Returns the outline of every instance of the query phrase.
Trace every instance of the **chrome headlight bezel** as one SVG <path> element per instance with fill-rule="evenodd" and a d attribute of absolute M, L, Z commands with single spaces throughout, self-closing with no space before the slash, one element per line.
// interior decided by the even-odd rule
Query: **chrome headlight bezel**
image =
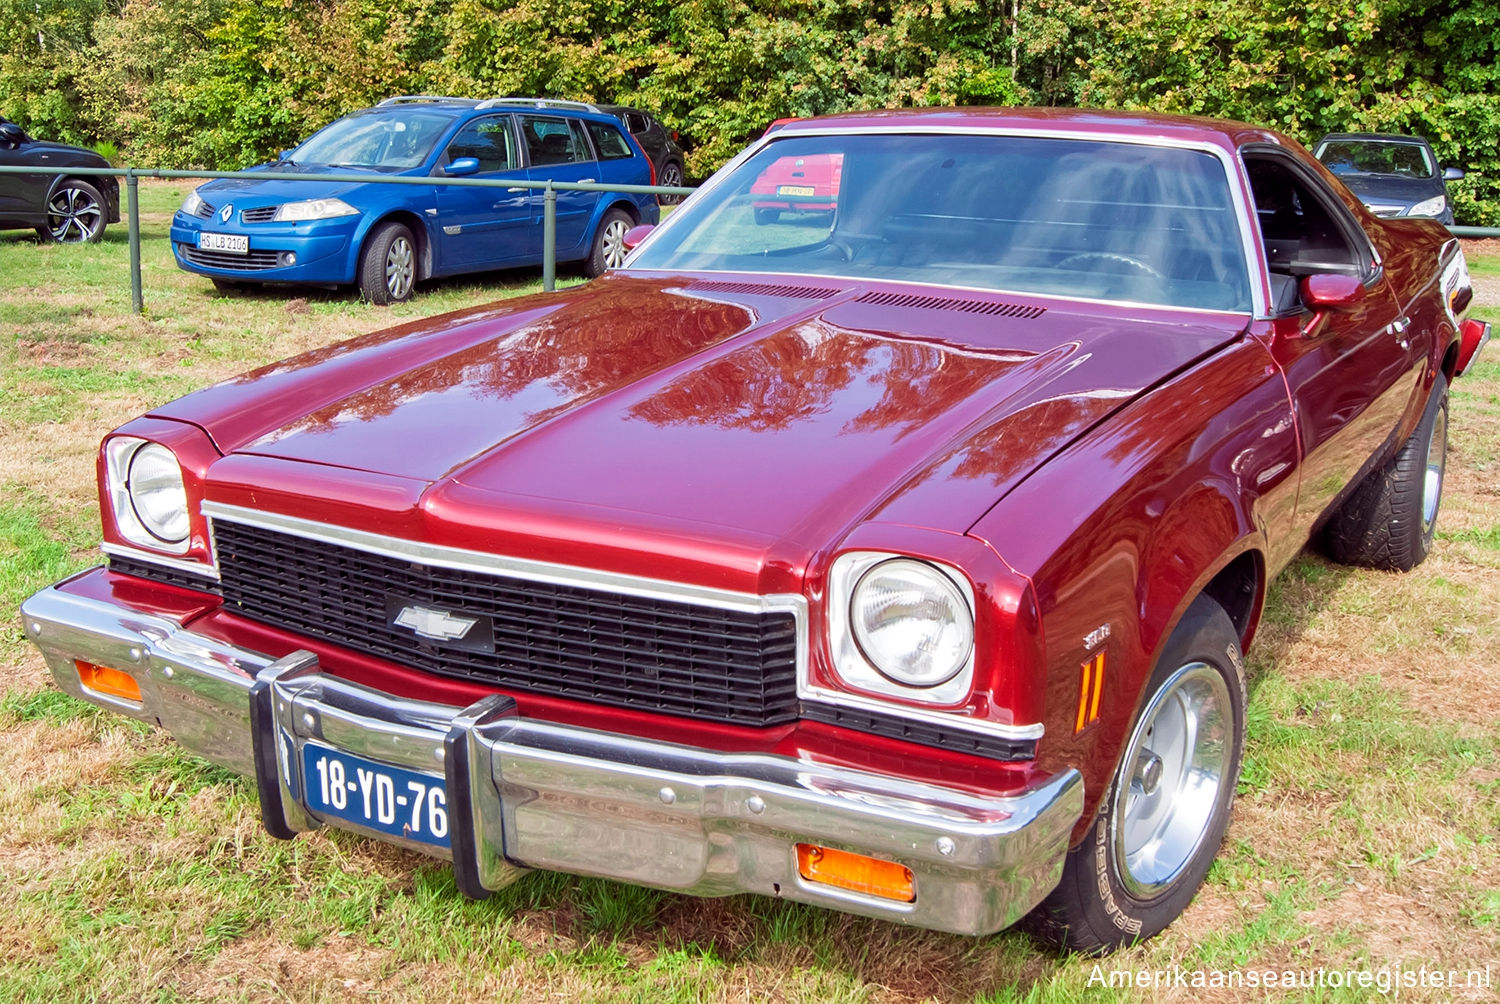
<path fill-rule="evenodd" d="M 303 222 L 359 215 L 360 211 L 339 198 L 326 197 L 285 203 L 278 207 L 271 222 Z"/>
<path fill-rule="evenodd" d="M 1439 217 L 1447 210 L 1447 195 L 1438 195 L 1417 203 L 1409 208 L 1406 214 L 1408 217 L 1431 218 Z"/>
<path fill-rule="evenodd" d="M 829 575 L 828 608 L 831 651 L 835 672 L 845 684 L 862 691 L 933 705 L 955 705 L 967 699 L 972 692 L 975 660 L 975 603 L 973 586 L 959 570 L 940 563 L 890 552 L 851 552 L 840 556 L 834 563 Z M 956 603 L 969 639 L 962 658 L 935 682 L 924 686 L 903 681 L 895 667 L 878 665 L 861 641 L 855 623 L 855 604 L 860 587 L 879 567 L 895 562 L 910 563 L 915 574 L 930 574 L 934 589 Z"/>
<path fill-rule="evenodd" d="M 119 436 L 110 440 L 105 447 L 107 495 L 116 528 L 123 539 L 137 546 L 164 553 L 178 555 L 187 553 L 191 543 L 191 515 L 180 462 L 173 451 L 161 444 L 137 437 Z M 150 463 L 158 467 L 153 473 L 149 467 Z"/>

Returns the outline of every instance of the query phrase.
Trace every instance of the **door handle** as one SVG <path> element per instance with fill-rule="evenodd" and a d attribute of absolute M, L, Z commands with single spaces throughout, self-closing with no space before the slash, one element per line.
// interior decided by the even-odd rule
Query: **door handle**
<path fill-rule="evenodd" d="M 518 193 L 528 191 L 528 189 L 521 187 L 510 187 L 506 189 L 507 193 Z"/>
<path fill-rule="evenodd" d="M 590 177 L 581 179 L 578 183 L 585 184 L 591 184 L 596 182 L 595 178 Z"/>

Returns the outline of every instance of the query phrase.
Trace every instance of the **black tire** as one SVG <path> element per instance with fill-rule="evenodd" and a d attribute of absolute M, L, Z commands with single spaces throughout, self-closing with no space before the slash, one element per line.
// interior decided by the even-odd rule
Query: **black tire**
<path fill-rule="evenodd" d="M 417 259 L 416 244 L 411 232 L 404 224 L 388 221 L 377 226 L 367 239 L 361 257 L 357 281 L 361 293 L 371 304 L 382 305 L 407 301 L 412 295 L 416 281 Z"/>
<path fill-rule="evenodd" d="M 1394 458 L 1383 467 L 1370 472 L 1324 526 L 1320 540 L 1323 550 L 1336 562 L 1393 571 L 1410 571 L 1423 561 L 1431 550 L 1444 479 L 1447 447 L 1448 403 L 1447 381 L 1440 373 L 1435 380 L 1422 421 Z"/>
<path fill-rule="evenodd" d="M 47 224 L 36 229 L 41 240 L 62 244 L 69 243 L 95 243 L 102 239 L 107 224 L 107 206 L 98 189 L 88 182 L 69 178 L 60 183 L 47 202 Z"/>
<path fill-rule="evenodd" d="M 682 166 L 674 161 L 669 161 L 662 167 L 657 184 L 663 187 L 683 187 L 684 179 Z M 675 205 L 681 202 L 684 196 L 676 195 L 659 195 L 658 200 L 658 205 Z"/>
<path fill-rule="evenodd" d="M 1245 686 L 1238 636 L 1223 607 L 1201 595 L 1193 602 L 1166 645 L 1149 680 L 1112 783 L 1083 842 L 1066 856 L 1061 883 L 1022 922 L 1033 935 L 1058 948 L 1098 954 L 1154 936 L 1180 915 L 1196 894 L 1221 844 L 1228 823 L 1243 756 L 1245 729 Z"/>
<path fill-rule="evenodd" d="M 591 251 L 585 262 L 585 274 L 592 279 L 620 265 L 628 253 L 624 243 L 624 235 L 635 225 L 631 216 L 622 209 L 612 208 L 606 212 L 595 233 Z"/>
<path fill-rule="evenodd" d="M 776 209 L 762 208 L 756 208 L 754 211 L 754 220 L 757 225 L 766 225 L 774 223 L 780 219 L 781 211 Z"/>

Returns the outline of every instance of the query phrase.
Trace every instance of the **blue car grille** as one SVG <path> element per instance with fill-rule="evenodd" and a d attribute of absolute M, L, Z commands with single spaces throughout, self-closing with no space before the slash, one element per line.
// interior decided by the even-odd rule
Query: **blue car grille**
<path fill-rule="evenodd" d="M 272 221 L 280 206 L 268 206 L 254 208 L 242 211 L 241 220 L 245 223 L 259 223 Z"/>
<path fill-rule="evenodd" d="M 204 250 L 192 245 L 179 243 L 177 247 L 183 258 L 191 264 L 202 267 L 238 271 L 258 271 L 277 267 L 279 252 L 272 250 L 252 250 L 245 254 L 238 254 L 220 251 Z"/>
<path fill-rule="evenodd" d="M 213 217 L 215 213 L 215 207 L 208 203 L 201 200 L 194 214 L 201 218 L 208 219 Z"/>

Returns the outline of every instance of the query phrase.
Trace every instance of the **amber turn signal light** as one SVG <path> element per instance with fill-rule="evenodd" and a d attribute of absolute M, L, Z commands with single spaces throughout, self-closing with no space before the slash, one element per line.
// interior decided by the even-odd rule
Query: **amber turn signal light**
<path fill-rule="evenodd" d="M 133 677 L 122 671 L 90 663 L 76 659 L 75 664 L 83 687 L 94 692 L 124 699 L 135 702 L 141 702 L 142 698 L 139 686 Z"/>
<path fill-rule="evenodd" d="M 799 843 L 797 849 L 799 872 L 806 880 L 895 901 L 911 902 L 915 900 L 914 876 L 910 869 L 897 863 L 821 846 Z"/>

